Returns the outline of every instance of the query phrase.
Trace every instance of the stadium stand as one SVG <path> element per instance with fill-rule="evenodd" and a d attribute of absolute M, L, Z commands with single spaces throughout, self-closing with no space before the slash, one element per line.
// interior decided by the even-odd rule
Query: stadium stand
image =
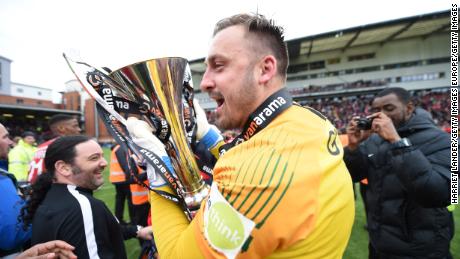
<path fill-rule="evenodd" d="M 353 116 L 369 115 L 370 100 L 378 92 L 387 87 L 401 87 L 410 91 L 416 105 L 430 112 L 436 125 L 449 132 L 450 125 L 449 111 L 450 107 L 449 76 L 450 59 L 449 54 L 449 45 L 450 11 L 443 11 L 371 24 L 313 35 L 287 41 L 290 62 L 287 73 L 287 88 L 296 101 L 302 105 L 307 105 L 323 113 L 343 133 L 349 119 Z M 196 87 L 195 94 L 211 122 L 215 120 L 215 102 Z M 195 85 L 199 85 L 206 66 L 201 58 L 190 62 Z"/>

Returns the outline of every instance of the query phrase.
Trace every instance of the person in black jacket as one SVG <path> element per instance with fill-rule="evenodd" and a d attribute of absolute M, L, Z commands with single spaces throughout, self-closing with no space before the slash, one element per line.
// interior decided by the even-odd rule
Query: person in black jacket
<path fill-rule="evenodd" d="M 345 150 L 344 159 L 354 182 L 367 178 L 369 183 L 366 195 L 366 203 L 368 208 L 369 258 L 401 259 L 406 258 L 451 258 L 449 247 L 454 231 L 452 213 L 446 208 L 450 202 L 450 136 L 436 127 L 425 110 L 415 108 L 407 91 L 401 88 L 388 88 L 378 93 L 372 103 L 373 114 L 367 117 L 371 120 L 371 136 L 364 140 L 365 131 L 360 128 L 356 118 L 349 123 L 347 130 L 349 145 Z"/>
<path fill-rule="evenodd" d="M 126 258 L 126 254 L 123 239 L 137 236 L 144 239 L 151 239 L 151 227 L 142 228 L 132 225 L 121 225 L 103 202 L 93 197 L 93 192 L 104 183 L 103 172 L 107 164 L 102 150 L 98 143 L 84 136 L 66 136 L 58 139 L 49 146 L 45 158 L 45 165 L 47 172 L 40 175 L 32 187 L 32 195 L 21 215 L 26 223 L 32 222 L 32 245 L 53 240 L 62 240 L 75 247 L 74 253 L 80 258 Z"/>

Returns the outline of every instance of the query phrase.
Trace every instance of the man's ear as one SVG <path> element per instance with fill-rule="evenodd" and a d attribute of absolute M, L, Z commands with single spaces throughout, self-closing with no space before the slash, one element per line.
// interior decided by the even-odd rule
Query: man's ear
<path fill-rule="evenodd" d="M 415 108 L 415 106 L 413 102 L 411 101 L 409 101 L 406 106 L 406 115 L 409 116 L 414 112 Z"/>
<path fill-rule="evenodd" d="M 268 55 L 263 58 L 262 59 L 259 64 L 260 70 L 259 83 L 261 84 L 265 84 L 275 76 L 277 72 L 277 62 L 276 58 L 272 55 Z"/>
<path fill-rule="evenodd" d="M 69 164 L 61 160 L 60 160 L 55 163 L 55 173 L 57 173 L 63 176 L 67 176 L 65 177 L 72 175 L 72 166 Z"/>
<path fill-rule="evenodd" d="M 63 130 L 64 132 L 64 127 L 61 123 L 57 125 L 56 128 L 57 132 L 60 134 L 62 134 Z"/>

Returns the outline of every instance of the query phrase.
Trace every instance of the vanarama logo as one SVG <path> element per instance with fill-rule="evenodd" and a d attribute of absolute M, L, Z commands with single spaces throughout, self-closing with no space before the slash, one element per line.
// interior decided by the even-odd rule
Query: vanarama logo
<path fill-rule="evenodd" d="M 244 241 L 244 227 L 239 217 L 228 205 L 223 202 L 215 202 L 209 210 L 209 221 L 206 227 L 207 233 L 211 243 L 218 248 L 228 250 L 234 249 L 240 247 Z"/>
<path fill-rule="evenodd" d="M 103 98 L 111 109 L 114 109 L 114 103 L 112 90 L 109 88 L 102 88 Z"/>
<path fill-rule="evenodd" d="M 247 140 L 254 135 L 256 131 L 260 126 L 263 123 L 268 119 L 285 104 L 287 103 L 285 99 L 283 97 L 279 96 L 277 98 L 272 101 L 258 114 L 256 116 L 252 121 L 247 129 L 244 134 L 244 138 Z"/>

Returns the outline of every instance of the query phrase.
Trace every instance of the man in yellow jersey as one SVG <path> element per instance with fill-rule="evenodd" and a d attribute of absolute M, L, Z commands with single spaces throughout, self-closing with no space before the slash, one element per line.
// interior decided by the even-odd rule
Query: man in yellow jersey
<path fill-rule="evenodd" d="M 259 14 L 240 14 L 222 20 L 215 26 L 214 37 L 206 61 L 207 68 L 201 83 L 201 89 L 217 102 L 217 126 L 222 129 L 241 129 L 242 133 L 231 142 L 219 147 L 220 156 L 214 168 L 214 178 L 209 195 L 204 201 L 193 220 L 189 222 L 180 208 L 174 203 L 154 193 L 151 194 L 152 226 L 160 258 L 341 258 L 349 238 L 354 218 L 354 203 L 351 179 L 342 158 L 343 150 L 335 128 L 318 111 L 294 105 L 285 88 L 288 59 L 287 47 L 283 35 L 283 29 Z M 129 127 L 136 131 L 141 127 Z M 145 137 L 134 132 L 137 137 Z"/>

